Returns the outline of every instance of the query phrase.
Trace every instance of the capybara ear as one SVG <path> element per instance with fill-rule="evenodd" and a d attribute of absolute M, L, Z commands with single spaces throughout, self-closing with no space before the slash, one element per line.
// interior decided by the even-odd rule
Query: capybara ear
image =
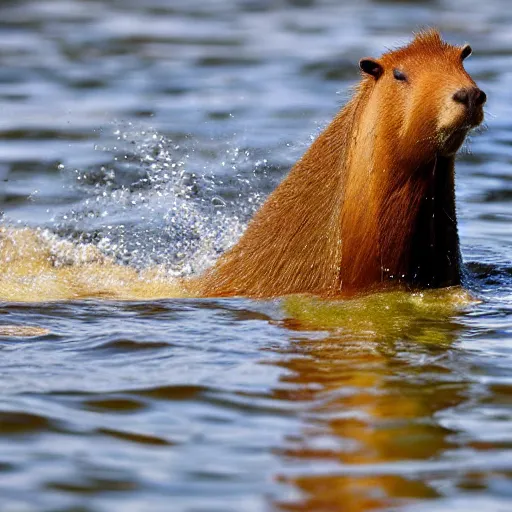
<path fill-rule="evenodd" d="M 469 44 L 465 44 L 467 45 L 464 45 L 461 51 L 461 60 L 463 60 L 470 56 L 472 53 L 472 49 L 470 45 Z"/>
<path fill-rule="evenodd" d="M 370 75 L 377 79 L 381 76 L 384 70 L 382 66 L 376 59 L 370 58 L 364 58 L 359 61 L 359 66 L 361 70 L 365 73 Z"/>

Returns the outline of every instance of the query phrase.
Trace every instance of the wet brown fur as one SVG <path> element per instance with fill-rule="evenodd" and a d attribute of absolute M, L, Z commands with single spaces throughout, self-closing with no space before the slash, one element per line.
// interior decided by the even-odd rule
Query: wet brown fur
<path fill-rule="evenodd" d="M 385 71 L 379 78 L 364 74 L 352 98 L 306 152 L 253 218 L 240 241 L 200 278 L 188 283 L 187 287 L 200 296 L 237 296 L 270 297 L 296 293 L 311 293 L 326 297 L 346 296 L 363 291 L 400 287 L 410 289 L 460 285 L 461 274 L 454 191 L 454 163 L 455 153 L 469 129 L 482 121 L 482 112 L 476 112 L 470 120 L 460 106 L 450 103 L 453 93 L 460 88 L 476 86 L 462 66 L 461 48 L 446 44 L 435 30 L 419 33 L 408 46 L 384 54 L 379 61 Z M 398 67 L 406 72 L 409 83 L 398 82 L 391 74 Z"/>
<path fill-rule="evenodd" d="M 235 296 L 270 297 L 296 293 L 311 293 L 326 297 L 345 296 L 359 292 L 393 287 L 424 288 L 458 285 L 461 279 L 460 256 L 455 207 L 454 174 L 455 153 L 469 129 L 482 121 L 483 115 L 479 110 L 470 121 L 459 106 L 448 102 L 458 88 L 476 86 L 462 66 L 461 48 L 445 44 L 437 31 L 431 30 L 417 35 L 408 46 L 384 54 L 379 61 L 385 71 L 381 77 L 364 75 L 352 98 L 302 157 L 253 218 L 241 240 L 200 278 L 189 283 L 188 287 L 201 296 Z M 406 69 L 411 83 L 393 81 L 393 68 Z"/>

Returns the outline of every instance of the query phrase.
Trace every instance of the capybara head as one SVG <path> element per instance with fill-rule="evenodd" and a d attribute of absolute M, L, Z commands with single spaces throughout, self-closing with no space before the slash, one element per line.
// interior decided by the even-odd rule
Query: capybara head
<path fill-rule="evenodd" d="M 380 59 L 366 58 L 360 60 L 360 67 L 365 77 L 363 83 L 371 88 L 367 108 L 376 126 L 382 126 L 386 132 L 379 135 L 390 143 L 397 144 L 396 153 L 407 156 L 414 152 L 420 153 L 423 159 L 429 153 L 450 157 L 460 148 L 469 130 L 479 125 L 483 120 L 483 106 L 487 96 L 475 83 L 463 67 L 463 61 L 472 53 L 469 45 L 453 46 L 443 41 L 436 30 L 419 33 L 409 46 L 385 53 Z"/>

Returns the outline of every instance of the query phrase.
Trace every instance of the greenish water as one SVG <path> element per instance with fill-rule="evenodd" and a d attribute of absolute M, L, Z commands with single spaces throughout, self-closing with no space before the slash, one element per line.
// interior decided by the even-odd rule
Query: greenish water
<path fill-rule="evenodd" d="M 44 326 L 50 334 L 30 338 L 0 337 L 0 511 L 24 511 L 219 511 L 508 511 L 512 506 L 512 192 L 511 11 L 506 0 L 470 1 L 376 2 L 225 0 L 215 2 L 150 0 L 146 1 L 3 1 L 0 6 L 0 199 L 4 225 L 40 227 L 66 241 L 92 243 L 117 262 L 140 268 L 161 264 L 171 275 L 186 275 L 204 268 L 238 238 L 251 214 L 347 98 L 347 89 L 357 81 L 357 60 L 408 40 L 412 31 L 423 25 L 437 26 L 451 43 L 471 42 L 474 53 L 465 66 L 487 94 L 486 130 L 476 134 L 459 158 L 457 168 L 458 213 L 467 287 L 476 301 L 455 290 L 415 294 L 385 294 L 343 303 L 293 298 L 272 301 L 179 299 L 132 301 L 94 300 L 0 304 L 0 325 Z"/>

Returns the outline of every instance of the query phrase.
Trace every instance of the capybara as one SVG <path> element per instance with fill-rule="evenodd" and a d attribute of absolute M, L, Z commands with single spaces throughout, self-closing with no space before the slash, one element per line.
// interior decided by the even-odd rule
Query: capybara
<path fill-rule="evenodd" d="M 310 293 L 325 297 L 341 297 L 369 291 L 397 288 L 409 290 L 450 286 L 461 284 L 461 260 L 457 228 L 454 186 L 454 159 L 468 132 L 483 121 L 483 106 L 487 97 L 463 68 L 463 61 L 472 52 L 468 44 L 460 47 L 447 44 L 435 29 L 418 33 L 409 45 L 386 53 L 380 59 L 364 58 L 359 62 L 362 78 L 352 98 L 306 152 L 255 215 L 239 242 L 221 257 L 211 269 L 188 285 L 191 290 L 201 296 L 232 296 L 271 297 L 299 293 Z"/>

